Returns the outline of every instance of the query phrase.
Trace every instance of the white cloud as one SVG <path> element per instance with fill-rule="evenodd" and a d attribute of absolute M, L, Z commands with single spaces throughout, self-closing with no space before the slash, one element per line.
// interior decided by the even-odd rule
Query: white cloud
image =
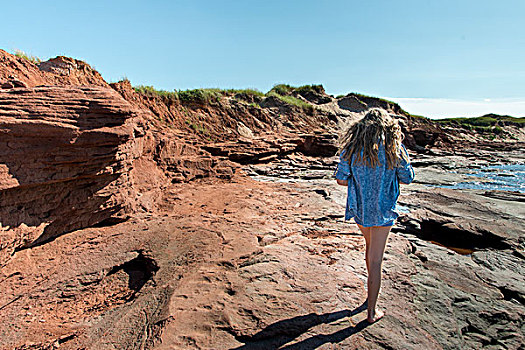
<path fill-rule="evenodd" d="M 525 98 L 491 99 L 490 98 L 474 100 L 445 99 L 431 98 L 394 98 L 388 97 L 386 98 L 398 103 L 403 109 L 412 114 L 421 115 L 431 118 L 438 119 L 450 117 L 476 117 L 491 113 L 503 115 L 508 115 L 516 117 L 525 117 Z"/>

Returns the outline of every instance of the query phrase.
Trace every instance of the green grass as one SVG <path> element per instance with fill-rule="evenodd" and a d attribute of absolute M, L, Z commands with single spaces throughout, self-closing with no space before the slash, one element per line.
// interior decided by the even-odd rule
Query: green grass
<path fill-rule="evenodd" d="M 232 97 L 239 101 L 247 103 L 250 105 L 256 105 L 251 101 L 259 101 L 266 97 L 264 93 L 256 89 L 226 89 L 224 90 L 218 89 L 219 92 L 225 96 Z M 257 105 L 257 107 L 261 107 Z"/>
<path fill-rule="evenodd" d="M 449 118 L 437 120 L 435 121 L 443 125 L 460 127 L 468 130 L 472 130 L 484 134 L 501 135 L 505 135 L 505 132 L 501 125 L 510 124 L 521 126 L 525 125 L 525 118 L 516 118 L 509 116 L 503 116 L 492 114 L 473 118 Z"/>
<path fill-rule="evenodd" d="M 210 104 L 215 102 L 219 102 L 221 97 L 223 96 L 220 89 L 194 89 L 190 90 L 177 90 L 178 98 L 181 102 L 190 102 Z"/>
<path fill-rule="evenodd" d="M 264 97 L 265 95 L 264 93 L 256 89 L 216 89 L 218 92 L 225 96 L 233 96 L 239 94 L 247 94 L 245 95 Z"/>
<path fill-rule="evenodd" d="M 231 89 L 209 88 L 200 88 L 202 89 L 184 90 L 178 90 L 179 99 L 183 101 L 185 100 L 190 101 L 199 101 L 204 102 L 217 101 L 222 97 L 232 97 L 238 94 L 245 94 L 247 95 L 264 97 L 266 95 L 264 93 L 258 90 L 254 89 Z"/>
<path fill-rule="evenodd" d="M 275 92 L 270 91 L 267 95 L 268 96 L 274 96 L 286 103 L 292 105 L 302 108 L 305 111 L 309 113 L 313 113 L 314 107 L 310 104 L 292 96 L 285 96 L 278 94 Z"/>
<path fill-rule="evenodd" d="M 14 54 L 16 57 L 21 58 L 27 60 L 36 65 L 42 62 L 42 61 L 39 57 L 26 54 L 25 52 L 17 49 Z"/>
<path fill-rule="evenodd" d="M 304 85 L 296 88 L 295 90 L 299 92 L 303 92 L 312 91 L 320 94 L 325 93 L 324 88 L 322 85 Z"/>
<path fill-rule="evenodd" d="M 170 99 L 178 100 L 182 102 L 187 102 L 204 103 L 208 104 L 212 103 L 219 102 L 222 97 L 231 97 L 239 94 L 243 94 L 255 96 L 264 97 L 265 94 L 255 89 L 229 89 L 209 88 L 182 90 L 169 91 L 163 90 L 158 90 L 151 86 L 140 85 L 133 88 L 137 92 L 149 96 L 159 96 Z"/>
<path fill-rule="evenodd" d="M 158 90 L 153 87 L 154 86 L 148 86 L 140 85 L 133 88 L 138 93 L 148 96 L 158 96 L 171 100 L 177 100 L 178 96 L 177 92 L 173 92 L 162 90 Z"/>
<path fill-rule="evenodd" d="M 439 123 L 446 125 L 468 126 L 475 127 L 492 127 L 498 124 L 504 124 L 506 123 L 518 125 L 525 125 L 525 118 L 516 118 L 509 116 L 503 116 L 492 114 L 479 117 L 469 118 L 448 118 L 436 120 Z"/>
<path fill-rule="evenodd" d="M 310 91 L 318 93 L 324 93 L 324 89 L 322 85 L 304 85 L 296 87 L 286 84 L 278 84 L 273 86 L 271 90 L 270 89 L 266 95 L 268 95 L 271 93 L 275 93 L 284 96 L 288 95 L 295 91 L 300 92 L 298 93 Z"/>
<path fill-rule="evenodd" d="M 133 88 L 136 92 L 147 96 L 158 96 L 172 100 L 178 100 L 182 102 L 199 102 L 208 103 L 220 100 L 221 94 L 215 89 L 203 89 L 181 90 L 175 91 L 157 90 L 152 86 L 148 86 L 140 85 Z"/>
<path fill-rule="evenodd" d="M 294 91 L 295 88 L 287 84 L 278 84 L 276 85 L 275 85 L 268 91 L 266 95 L 269 96 L 270 96 L 270 94 L 274 93 L 282 96 L 287 95 Z"/>
<path fill-rule="evenodd" d="M 521 118 L 508 116 L 501 116 L 500 119 L 501 121 L 519 125 L 521 126 L 525 125 L 525 118 Z"/>
<path fill-rule="evenodd" d="M 382 98 L 366 95 L 359 93 L 352 92 L 351 95 L 353 95 L 359 98 L 366 99 L 372 99 L 381 101 L 385 103 L 393 104 L 394 105 L 398 105 L 396 102 Z"/>
<path fill-rule="evenodd" d="M 300 93 L 310 91 L 318 93 L 324 93 L 324 89 L 322 85 L 305 85 L 296 87 L 286 84 L 278 84 L 274 85 L 272 89 L 266 93 L 266 96 L 274 96 L 278 98 L 282 101 L 288 104 L 302 108 L 306 112 L 311 114 L 314 110 L 314 106 L 311 104 L 290 95 L 291 93 L 296 91 Z"/>
<path fill-rule="evenodd" d="M 439 123 L 447 125 L 463 125 L 476 126 L 485 127 L 493 125 L 497 122 L 497 119 L 489 117 L 478 117 L 474 118 L 450 118 L 435 120 Z"/>
<path fill-rule="evenodd" d="M 209 133 L 204 124 L 197 123 L 193 123 L 190 119 L 186 119 L 185 122 L 189 127 L 193 129 L 193 130 L 206 135 Z"/>

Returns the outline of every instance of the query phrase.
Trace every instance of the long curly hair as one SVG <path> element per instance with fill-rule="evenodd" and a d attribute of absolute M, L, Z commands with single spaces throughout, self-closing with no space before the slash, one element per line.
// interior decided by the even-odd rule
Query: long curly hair
<path fill-rule="evenodd" d="M 404 138 L 403 134 L 397 120 L 388 115 L 384 110 L 378 108 L 374 108 L 369 110 L 363 118 L 353 122 L 348 127 L 341 135 L 339 139 L 339 154 L 345 150 L 343 157 L 350 162 L 354 154 L 356 155 L 355 159 L 357 163 L 364 164 L 371 167 L 375 167 L 380 165 L 378 158 L 379 143 L 384 142 L 387 163 L 388 169 L 392 169 L 400 164 L 401 157 L 408 161 L 408 156 L 405 151 L 400 153 L 401 143 Z"/>

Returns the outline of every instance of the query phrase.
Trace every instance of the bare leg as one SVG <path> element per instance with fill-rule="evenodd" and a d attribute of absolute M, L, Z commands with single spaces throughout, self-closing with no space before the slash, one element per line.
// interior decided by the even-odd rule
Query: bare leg
<path fill-rule="evenodd" d="M 366 263 L 367 273 L 368 275 L 370 273 L 370 269 L 368 255 L 370 243 L 370 234 L 371 228 L 369 227 L 364 227 L 358 224 L 357 225 L 358 227 L 362 233 L 365 239 L 365 247 L 366 245 L 365 252 L 365 259 Z"/>
<path fill-rule="evenodd" d="M 381 318 L 384 314 L 381 310 L 377 310 L 376 307 L 377 300 L 381 284 L 381 276 L 382 262 L 385 248 L 391 226 L 383 227 L 376 226 L 371 228 L 370 233 L 370 245 L 368 253 L 369 266 L 368 287 L 368 316 L 367 320 L 370 322 L 374 322 Z"/>

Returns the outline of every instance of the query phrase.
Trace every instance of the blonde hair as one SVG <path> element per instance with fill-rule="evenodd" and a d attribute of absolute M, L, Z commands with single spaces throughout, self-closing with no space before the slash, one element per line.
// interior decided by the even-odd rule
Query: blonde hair
<path fill-rule="evenodd" d="M 345 150 L 343 157 L 350 162 L 353 154 L 356 154 L 356 162 L 373 167 L 380 165 L 378 158 L 379 143 L 384 142 L 385 152 L 388 168 L 391 169 L 399 165 L 401 157 L 408 162 L 408 155 L 404 152 L 400 152 L 401 144 L 404 137 L 397 120 L 388 115 L 384 110 L 378 108 L 374 108 L 369 110 L 363 118 L 351 123 L 343 133 L 339 139 L 339 154 Z"/>

